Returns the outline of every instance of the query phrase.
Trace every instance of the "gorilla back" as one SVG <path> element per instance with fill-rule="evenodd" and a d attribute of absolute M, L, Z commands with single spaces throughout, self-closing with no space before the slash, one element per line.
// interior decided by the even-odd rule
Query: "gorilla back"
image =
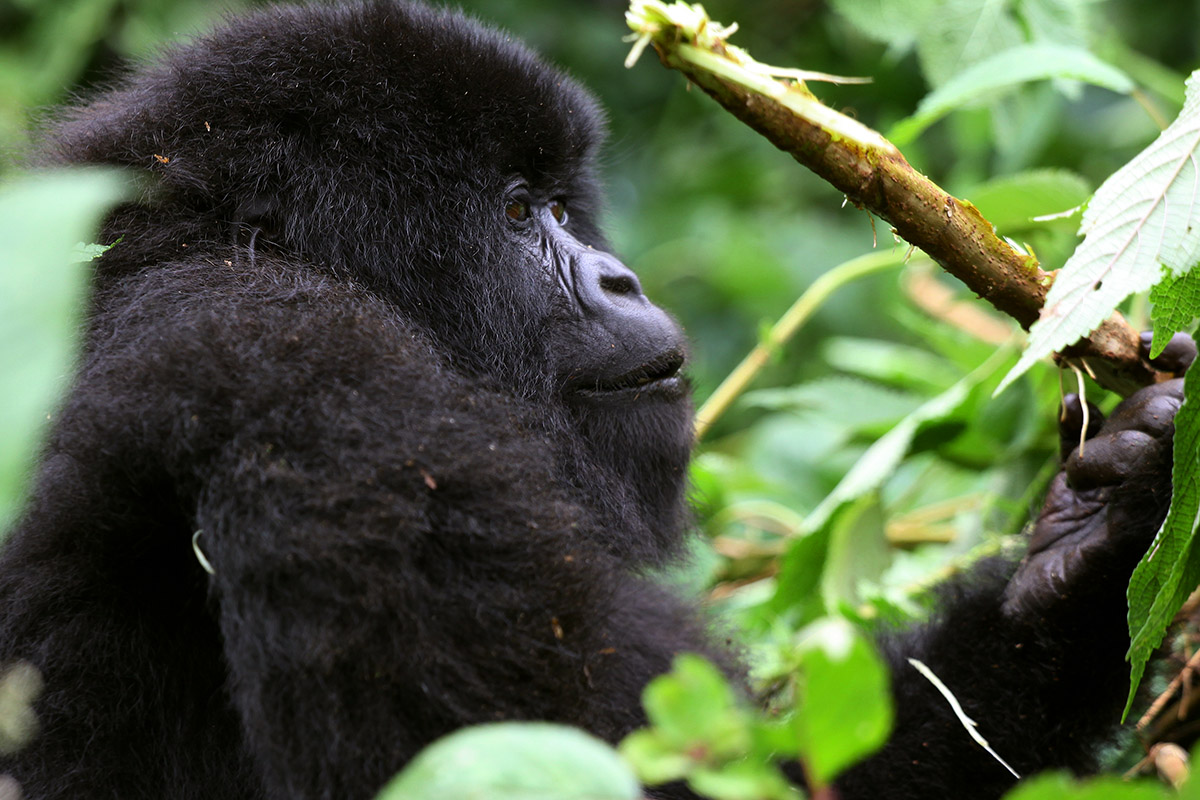
<path fill-rule="evenodd" d="M 466 724 L 502 719 L 560 719 L 615 740 L 641 722 L 639 691 L 681 649 L 704 649 L 702 627 L 674 600 L 631 574 L 631 567 L 669 558 L 682 535 L 684 475 L 691 439 L 683 337 L 672 319 L 645 299 L 635 276 L 609 253 L 596 219 L 600 202 L 592 163 L 603 125 L 592 97 L 513 41 L 454 14 L 396 2 L 271 9 L 231 23 L 63 115 L 44 146 L 46 163 L 120 164 L 148 175 L 141 197 L 110 215 L 101 238 L 115 245 L 97 264 L 84 353 L 40 464 L 34 494 L 0 561 L 0 660 L 32 661 L 45 675 L 38 737 L 0 766 L 36 798 L 367 798 L 431 739 Z"/>

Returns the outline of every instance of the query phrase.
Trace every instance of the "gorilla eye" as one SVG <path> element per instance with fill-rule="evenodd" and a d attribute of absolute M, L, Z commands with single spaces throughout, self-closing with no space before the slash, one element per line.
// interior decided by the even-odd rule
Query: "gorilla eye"
<path fill-rule="evenodd" d="M 519 200 L 510 200 L 505 207 L 505 213 L 508 219 L 515 222 L 523 222 L 529 219 L 530 213 L 529 203 Z"/>
<path fill-rule="evenodd" d="M 556 221 L 561 225 L 565 225 L 568 218 L 566 207 L 564 201 L 554 200 L 549 205 L 550 212 Z"/>

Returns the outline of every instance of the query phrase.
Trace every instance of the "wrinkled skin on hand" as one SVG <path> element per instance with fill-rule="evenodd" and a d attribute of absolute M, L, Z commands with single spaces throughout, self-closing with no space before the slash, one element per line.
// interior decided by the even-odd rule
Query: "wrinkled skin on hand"
<path fill-rule="evenodd" d="M 1183 399 L 1182 379 L 1174 379 L 1142 389 L 1122 402 L 1107 421 L 1090 403 L 1087 441 L 1079 445 L 1085 415 L 1078 395 L 1066 395 L 1060 420 L 1060 438 L 1064 460 L 1063 470 L 1054 478 L 1031 536 L 1028 553 L 1004 591 L 1003 613 L 1009 617 L 1039 618 L 1059 602 L 1088 593 L 1096 576 L 1112 571 L 1127 574 L 1150 543 L 1138 532 L 1148 511 L 1165 507 L 1170 498 L 1173 421 Z M 1180 333 L 1152 363 L 1157 369 L 1181 374 L 1197 356 L 1191 338 Z M 1143 349 L 1148 351 L 1149 335 L 1143 335 Z"/>

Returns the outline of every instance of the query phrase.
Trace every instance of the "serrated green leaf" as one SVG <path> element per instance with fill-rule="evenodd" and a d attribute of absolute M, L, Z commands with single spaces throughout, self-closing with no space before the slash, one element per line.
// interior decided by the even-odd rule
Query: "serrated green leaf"
<path fill-rule="evenodd" d="M 938 7 L 942 0 L 833 0 L 832 8 L 867 37 L 889 45 L 895 50 L 903 52 L 911 47 L 922 30 L 929 15 Z"/>
<path fill-rule="evenodd" d="M 993 0 L 943 0 L 938 6 L 936 13 L 929 15 L 918 34 L 917 51 L 924 76 L 932 86 L 939 87 L 976 63 L 994 54 L 1021 44 L 1026 39 L 1022 29 L 1011 13 L 1010 4 Z"/>
<path fill-rule="evenodd" d="M 1032 326 L 1026 351 L 998 388 L 998 393 L 1036 362 L 1093 331 L 1128 295 L 1148 289 L 1162 278 L 1162 265 L 1179 274 L 1200 260 L 1200 173 L 1197 168 L 1197 151 L 1200 147 L 1200 70 L 1187 79 L 1187 100 L 1178 118 L 1148 147 L 1100 186 L 1082 218 L 1080 233 L 1086 237 L 1060 271 L 1049 292 L 1039 320 Z"/>
<path fill-rule="evenodd" d="M 1090 197 L 1091 190 L 1086 181 L 1074 172 L 1058 169 L 1043 169 L 1028 171 L 991 180 L 971 191 L 967 196 L 985 218 L 1003 234 L 1030 228 L 1032 218 L 1064 212 L 1082 205 Z"/>
<path fill-rule="evenodd" d="M 1145 665 L 1162 639 L 1167 627 L 1187 597 L 1200 582 L 1200 547 L 1196 546 L 1196 533 L 1200 520 L 1200 370 L 1189 370 L 1184 383 L 1185 401 L 1175 418 L 1174 461 L 1172 472 L 1172 501 L 1168 515 L 1149 550 L 1133 573 L 1128 590 L 1131 674 L 1133 679 L 1129 699 L 1130 704 Z"/>
<path fill-rule="evenodd" d="M 810 775 L 825 785 L 845 769 L 882 746 L 891 730 L 893 715 L 888 671 L 867 641 L 845 620 L 830 618 L 807 628 L 800 661 L 802 673 L 794 722 L 802 756 Z"/>
<path fill-rule="evenodd" d="M 1150 291 L 1152 307 L 1153 340 L 1150 354 L 1152 358 L 1158 356 L 1176 332 L 1192 332 L 1195 320 L 1200 316 L 1200 274 L 1194 269 L 1178 277 L 1165 270 L 1163 280 Z"/>
<path fill-rule="evenodd" d="M 637 780 L 615 751 L 602 741 L 578 729 L 547 723 L 517 723 L 509 722 L 466 728 L 437 741 L 420 752 L 413 761 L 382 790 L 376 800 L 591 800 L 637 800 L 643 795 Z"/>
<path fill-rule="evenodd" d="M 1019 0 L 1016 5 L 1017 14 L 1022 19 L 1034 41 L 1047 41 L 1073 45 L 1086 46 L 1088 39 L 1088 23 L 1086 9 L 1091 0 Z"/>
<path fill-rule="evenodd" d="M 1028 82 L 1058 78 L 1067 78 L 1107 88 L 1120 93 L 1131 92 L 1135 85 L 1124 73 L 1099 59 L 1084 48 L 1047 42 L 1019 45 L 997 53 L 960 72 L 922 100 L 914 114 L 896 124 L 886 136 L 899 147 L 909 143 L 926 128 L 953 110 L 968 105 L 976 105 L 982 100 L 993 99 Z"/>

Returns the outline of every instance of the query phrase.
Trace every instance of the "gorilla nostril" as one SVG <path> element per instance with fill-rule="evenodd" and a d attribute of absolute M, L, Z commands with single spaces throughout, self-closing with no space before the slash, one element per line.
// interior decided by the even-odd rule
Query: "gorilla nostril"
<path fill-rule="evenodd" d="M 599 280 L 600 289 L 608 293 L 620 295 L 633 295 L 640 294 L 640 288 L 634 278 L 628 276 L 619 275 L 615 276 L 602 276 Z"/>

